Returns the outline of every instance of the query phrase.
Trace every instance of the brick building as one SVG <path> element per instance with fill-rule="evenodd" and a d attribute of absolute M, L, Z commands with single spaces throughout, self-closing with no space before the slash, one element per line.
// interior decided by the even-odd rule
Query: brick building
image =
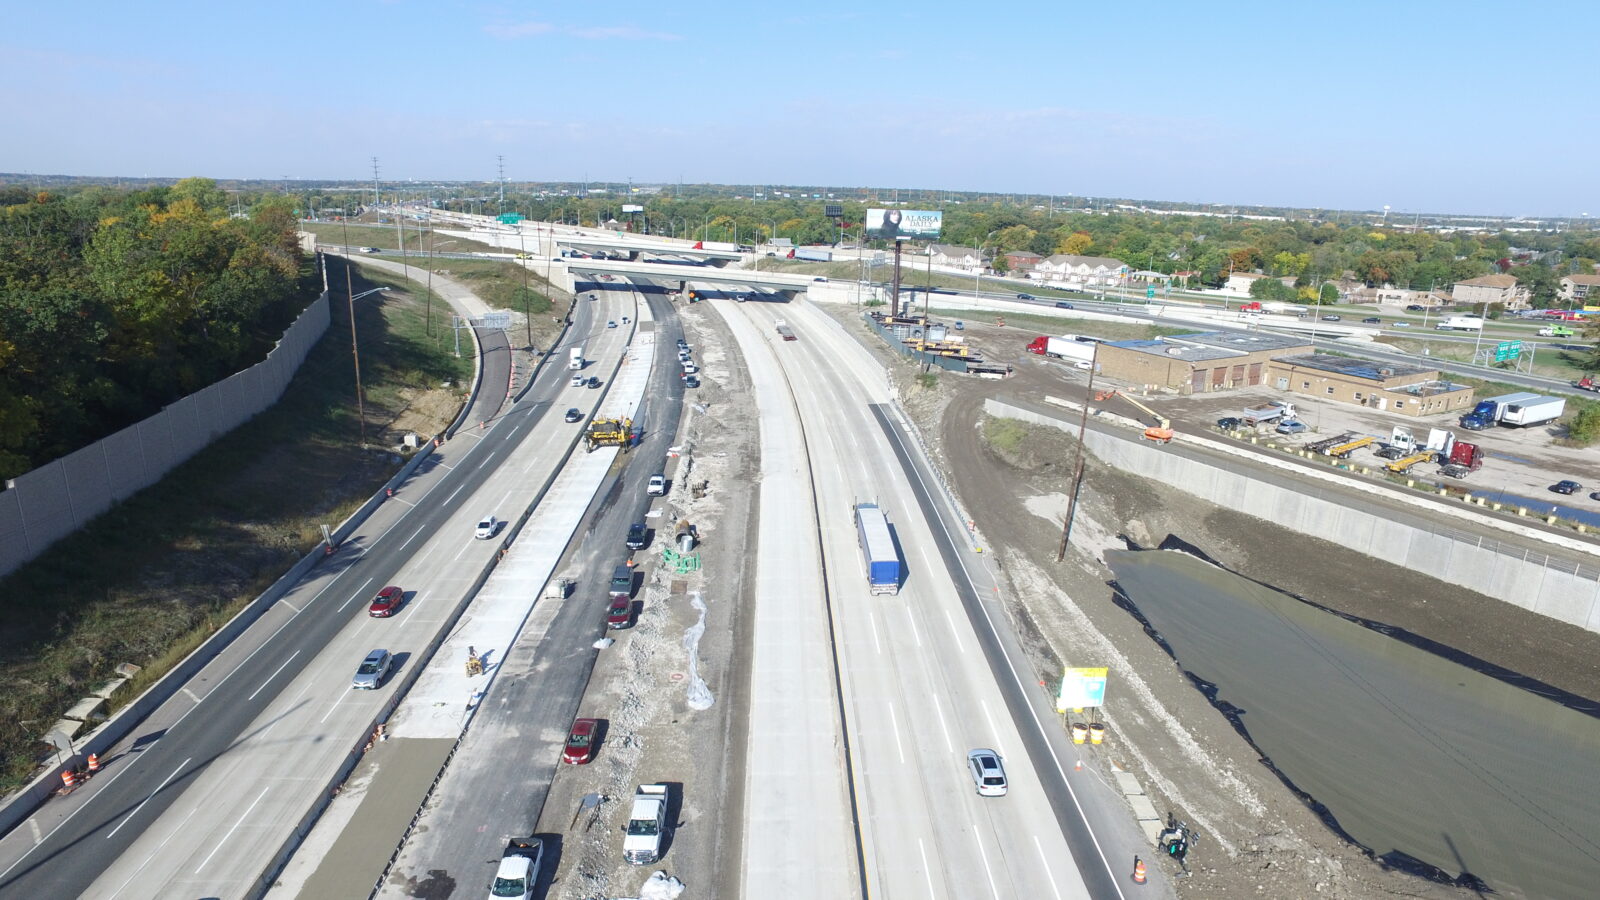
<path fill-rule="evenodd" d="M 1168 390 L 1183 394 L 1200 393 L 1267 384 L 1267 367 L 1275 355 L 1309 352 L 1312 348 L 1307 339 L 1261 333 L 1209 332 L 1165 337 L 1152 340 L 1134 340 L 1111 342 L 1100 345 L 1096 359 L 1101 372 L 1108 377 L 1143 386 L 1144 390 Z"/>
<path fill-rule="evenodd" d="M 1271 386 L 1294 393 L 1414 416 L 1434 415 L 1470 410 L 1476 398 L 1472 387 L 1439 380 L 1440 371 L 1419 366 L 1385 363 L 1313 352 L 1275 357 L 1269 365 Z"/>

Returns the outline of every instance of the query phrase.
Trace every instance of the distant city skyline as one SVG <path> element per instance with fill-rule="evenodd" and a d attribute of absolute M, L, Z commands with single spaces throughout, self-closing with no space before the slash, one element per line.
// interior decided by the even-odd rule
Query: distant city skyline
<path fill-rule="evenodd" d="M 67 6 L 13 5 L 0 56 L 9 120 L 0 137 L 0 171 L 66 175 L 371 180 L 370 157 L 379 156 L 382 180 L 494 181 L 503 154 L 507 180 L 885 186 L 986 193 L 1139 198 L 1152 201 L 1443 214 L 1573 218 L 1600 211 L 1591 158 L 1600 130 L 1585 109 L 1589 54 L 1558 48 L 1537 54 L 1531 26 L 1510 41 L 1497 24 L 1539 22 L 1539 33 L 1587 35 L 1600 23 L 1600 6 L 1551 0 L 1485 11 L 1433 0 L 1400 4 L 1353 0 L 1333 9 L 1241 0 L 1221 6 L 1149 3 L 1130 21 L 1124 10 L 1025 2 L 998 9 L 937 2 L 874 9 L 828 0 L 788 9 L 713 3 L 674 7 L 628 0 L 582 9 L 515 3 L 487 6 L 376 0 L 336 5 L 289 0 L 267 7 L 187 3 L 97 8 L 91 18 Z"/>

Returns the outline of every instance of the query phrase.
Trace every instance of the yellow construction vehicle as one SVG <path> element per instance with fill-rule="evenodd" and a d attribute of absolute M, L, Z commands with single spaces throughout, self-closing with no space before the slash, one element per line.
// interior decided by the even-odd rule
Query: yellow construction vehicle
<path fill-rule="evenodd" d="M 631 433 L 631 418 L 614 418 L 604 419 L 598 418 L 591 421 L 585 434 L 587 452 L 591 452 L 599 447 L 606 446 L 617 446 L 625 449 L 629 446 Z"/>
<path fill-rule="evenodd" d="M 1108 393 L 1097 395 L 1096 400 L 1102 400 L 1119 395 L 1152 418 L 1156 424 L 1145 429 L 1143 433 L 1143 438 L 1159 444 L 1164 444 L 1173 440 L 1175 434 L 1171 426 L 1170 420 L 1160 415 L 1140 401 L 1119 391 L 1112 391 Z"/>

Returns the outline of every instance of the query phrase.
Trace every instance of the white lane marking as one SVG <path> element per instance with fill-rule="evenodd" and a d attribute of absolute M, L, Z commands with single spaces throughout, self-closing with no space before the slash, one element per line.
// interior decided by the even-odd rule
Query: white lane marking
<path fill-rule="evenodd" d="M 234 824 L 195 870 L 194 874 L 199 874 L 249 815 L 269 790 L 270 786 L 264 789 Z"/>
<path fill-rule="evenodd" d="M 423 533 L 425 526 L 418 528 L 416 532 L 402 544 L 400 549 L 403 550 L 409 546 L 415 539 Z"/>
<path fill-rule="evenodd" d="M 888 705 L 891 723 L 899 753 L 900 761 L 903 765 L 906 761 L 903 745 L 893 704 Z"/>
<path fill-rule="evenodd" d="M 877 653 L 881 655 L 883 651 L 879 634 L 876 624 L 876 616 L 869 613 L 868 617 L 872 632 Z"/>
<path fill-rule="evenodd" d="M 147 803 L 178 775 L 180 771 L 192 761 L 192 757 L 180 763 L 166 779 L 131 812 L 107 836 L 108 840 L 112 837 L 125 825 L 134 818 Z"/>
<path fill-rule="evenodd" d="M 916 626 L 915 616 L 908 616 L 907 618 L 914 635 L 916 644 L 918 648 L 922 648 L 923 644 L 919 631 Z"/>
<path fill-rule="evenodd" d="M 303 608 L 295 606 L 294 604 L 290 603 L 281 596 L 279 602 L 288 607 L 294 610 L 296 614 L 302 612 Z"/>
<path fill-rule="evenodd" d="M 1067 791 L 1109 878 L 1108 882 L 1119 900 L 1126 897 L 1121 888 L 1117 873 L 1113 871 L 1095 832 L 1065 773 L 1065 765 L 1053 746 L 1046 737 L 1046 744 L 1051 762 L 1057 770 L 1059 780 Z M 1032 702 L 1028 702 L 1028 689 L 1017 669 L 1017 663 L 999 638 L 998 629 L 988 608 L 979 595 L 977 606 L 997 644 L 1013 682 L 1024 698 L 1024 705 L 1037 733 L 1043 735 L 1045 731 L 1044 721 Z M 917 480 L 926 496 L 936 496 L 914 461 L 925 458 L 919 453 L 912 455 L 912 449 L 904 440 L 897 437 L 898 441 L 913 461 L 910 472 Z M 932 517 L 953 547 L 960 543 L 941 513 Z M 964 556 L 957 555 L 956 559 L 960 565 L 969 585 L 977 588 Z"/>
<path fill-rule="evenodd" d="M 326 721 L 338 707 L 342 701 L 353 689 L 347 689 L 341 693 L 333 704 L 319 721 L 319 724 L 327 722 Z"/>
<path fill-rule="evenodd" d="M 949 609 L 944 611 L 954 641 L 958 648 L 958 651 L 965 655 L 966 651 L 961 642 L 960 635 Z"/>
<path fill-rule="evenodd" d="M 246 700 L 252 700 L 274 680 L 293 659 L 297 657 L 300 651 L 296 650 L 269 676 L 264 680 L 252 694 Z"/>
<path fill-rule="evenodd" d="M 485 459 L 477 468 L 480 470 L 484 468 L 494 461 L 493 455 L 491 454 L 485 457 Z"/>
<path fill-rule="evenodd" d="M 302 688 L 288 703 L 285 707 L 285 712 L 292 710 L 299 699 L 309 690 L 313 683 L 312 681 L 308 681 Z M 285 720 L 286 715 L 280 715 L 274 718 L 273 722 L 264 729 L 261 734 L 261 739 L 265 740 L 277 726 Z"/>
<path fill-rule="evenodd" d="M 447 497 L 441 505 L 442 506 L 448 506 L 455 498 L 467 485 L 461 485 Z"/>
<path fill-rule="evenodd" d="M 931 701 L 938 717 L 947 752 L 954 753 L 954 748 L 949 731 L 947 727 L 945 719 L 942 713 L 942 707 L 937 696 L 932 696 Z"/>
<path fill-rule="evenodd" d="M 200 805 L 196 804 L 176 829 L 172 830 L 151 853 L 137 868 L 106 900 L 113 900 L 137 877 L 174 837 L 183 832 L 188 820 L 199 810 Z"/>
<path fill-rule="evenodd" d="M 1045 872 L 1052 888 L 1052 892 L 1056 900 L 1061 900 L 1061 895 L 1056 882 L 1050 869 L 1050 860 L 1043 849 L 1039 837 L 1035 835 L 1034 840 L 1043 865 L 1043 869 Z"/>
<path fill-rule="evenodd" d="M 360 597 L 365 596 L 371 585 L 374 579 L 369 577 L 347 600 L 340 608 L 341 612 L 349 606 L 351 602 Z"/>
<path fill-rule="evenodd" d="M 918 842 L 921 855 L 925 878 L 928 888 L 927 896 L 930 898 L 936 897 L 936 893 L 932 877 L 925 846 L 923 839 L 919 837 Z"/>
<path fill-rule="evenodd" d="M 202 698 L 197 695 L 187 687 L 184 687 L 181 691 L 184 695 L 190 698 L 196 704 L 202 702 Z"/>
<path fill-rule="evenodd" d="M 213 693 L 263 649 L 271 644 L 278 634 L 292 623 L 299 613 L 295 613 L 287 618 L 238 664 L 228 668 L 226 672 L 212 688 Z M 114 768 L 108 776 L 102 775 L 105 780 L 99 782 L 101 789 L 136 768 L 143 755 L 126 765 Z M 184 687 L 183 692 L 196 702 L 164 730 L 169 733 L 184 721 L 189 715 L 203 704 L 188 687 Z M 76 808 L 53 827 L 40 843 L 67 825 L 77 814 L 93 806 L 92 802 L 86 802 Z M 0 872 L 0 881 L 24 861 L 38 845 L 35 845 L 4 870 Z M 307 608 L 335 585 L 338 579 L 333 579 L 307 602 Z M 158 739 L 147 746 L 154 746 Z"/>
<path fill-rule="evenodd" d="M 1000 896 L 994 878 L 981 837 L 975 834 L 974 838 L 980 853 L 980 859 L 982 860 L 987 878 L 991 889 L 991 893 L 995 900 L 1000 900 Z"/>
<path fill-rule="evenodd" d="M 992 745 L 1000 754 L 1003 759 L 1007 755 L 1004 748 L 1000 744 L 1000 737 L 999 732 L 992 717 L 989 707 L 986 703 L 983 707 L 984 715 L 989 727 L 990 739 L 994 742 Z"/>

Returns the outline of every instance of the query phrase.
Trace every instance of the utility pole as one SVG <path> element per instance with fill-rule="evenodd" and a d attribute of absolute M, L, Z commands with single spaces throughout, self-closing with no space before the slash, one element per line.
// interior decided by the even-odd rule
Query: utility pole
<path fill-rule="evenodd" d="M 374 198 L 373 205 L 377 206 L 379 202 L 379 170 L 378 157 L 374 156 L 371 159 L 373 171 L 373 176 Z"/>
<path fill-rule="evenodd" d="M 1098 343 L 1091 359 L 1090 373 L 1083 403 L 1073 479 L 1069 505 L 1064 521 L 1061 541 L 1058 549 L 1057 562 L 1063 561 L 1069 545 L 1071 531 L 1084 472 L 1084 444 L 1089 405 L 1093 397 L 1093 385 L 1097 367 Z"/>
<path fill-rule="evenodd" d="M 350 321 L 355 381 L 355 388 L 360 426 L 360 435 L 361 447 L 365 447 L 367 443 L 365 427 L 363 392 L 361 384 L 353 289 L 351 271 L 352 265 L 347 257 L 345 263 L 347 279 L 347 299 Z"/>
<path fill-rule="evenodd" d="M 503 213 L 505 200 L 504 191 L 505 184 L 504 169 L 504 155 L 497 155 L 498 167 L 498 179 L 499 183 L 498 202 L 499 204 L 498 211 Z"/>

